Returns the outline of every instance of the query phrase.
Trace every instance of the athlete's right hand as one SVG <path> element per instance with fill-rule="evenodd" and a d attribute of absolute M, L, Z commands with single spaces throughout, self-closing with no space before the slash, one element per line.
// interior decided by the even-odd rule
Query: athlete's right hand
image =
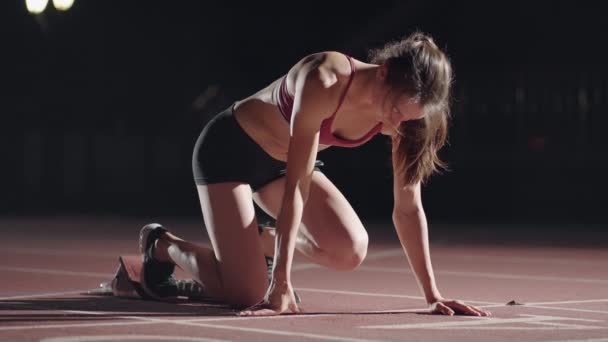
<path fill-rule="evenodd" d="M 299 313 L 300 311 L 295 299 L 293 288 L 290 283 L 284 283 L 280 284 L 273 279 L 263 300 L 260 302 L 238 313 L 238 316 L 272 316 L 293 313 Z"/>

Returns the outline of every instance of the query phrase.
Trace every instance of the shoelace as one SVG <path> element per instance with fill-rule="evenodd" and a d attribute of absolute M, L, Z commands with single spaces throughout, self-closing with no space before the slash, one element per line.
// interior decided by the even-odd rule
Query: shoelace
<path fill-rule="evenodd" d="M 194 296 L 198 297 L 203 296 L 204 292 L 202 286 L 194 280 L 190 279 L 180 279 L 175 281 L 175 287 L 176 285 L 178 295 L 190 297 Z"/>
<path fill-rule="evenodd" d="M 155 285 L 155 290 L 164 297 L 187 297 L 191 299 L 197 299 L 206 298 L 204 290 L 202 286 L 192 279 L 176 279 L 172 276 L 165 280 Z"/>

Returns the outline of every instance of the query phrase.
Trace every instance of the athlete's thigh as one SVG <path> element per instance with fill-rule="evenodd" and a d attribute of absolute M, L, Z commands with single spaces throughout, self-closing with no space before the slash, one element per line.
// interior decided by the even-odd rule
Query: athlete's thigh
<path fill-rule="evenodd" d="M 360 219 L 348 201 L 337 187 L 320 171 L 314 171 L 311 183 L 309 197 L 305 206 L 300 230 L 320 248 L 325 249 L 331 249 L 339 253 L 342 248 L 351 250 L 358 243 L 367 243 L 367 234 Z M 259 189 L 254 195 L 255 202 L 271 216 L 276 217 L 280 209 L 285 185 L 285 176 Z"/>
<path fill-rule="evenodd" d="M 230 182 L 196 186 L 197 187 L 206 228 L 217 259 L 218 268 L 224 289 L 229 292 L 240 292 L 245 288 L 250 294 L 263 296 L 268 284 L 266 269 L 262 247 L 258 234 L 257 225 L 250 186 L 243 183 Z"/>

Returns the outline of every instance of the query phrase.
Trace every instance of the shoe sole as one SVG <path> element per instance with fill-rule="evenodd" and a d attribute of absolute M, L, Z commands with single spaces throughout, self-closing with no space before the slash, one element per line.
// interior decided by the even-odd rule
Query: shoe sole
<path fill-rule="evenodd" d="M 141 228 L 139 236 L 139 250 L 142 256 L 142 264 L 145 258 L 145 254 L 149 247 L 148 242 L 148 238 L 150 234 L 160 227 L 160 228 L 164 228 L 163 226 L 157 223 L 153 223 L 145 225 Z M 143 290 L 150 297 L 155 300 L 162 301 L 166 299 L 159 297 L 151 288 L 147 287 L 147 283 L 145 280 L 145 267 L 142 267 L 140 274 L 140 283 Z"/>
<path fill-rule="evenodd" d="M 139 236 L 139 252 L 143 254 L 148 248 L 147 241 L 149 236 L 152 232 L 158 228 L 165 228 L 160 224 L 156 223 L 152 223 L 146 225 L 141 228 Z"/>

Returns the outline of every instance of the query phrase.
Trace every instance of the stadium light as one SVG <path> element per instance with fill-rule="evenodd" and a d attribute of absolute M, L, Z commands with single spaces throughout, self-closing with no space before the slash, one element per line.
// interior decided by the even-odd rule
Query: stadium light
<path fill-rule="evenodd" d="M 48 3 L 48 0 L 26 0 L 26 7 L 28 11 L 32 14 L 38 14 L 42 13 L 45 9 Z"/>
<path fill-rule="evenodd" d="M 69 10 L 72 6 L 74 2 L 74 0 L 53 0 L 53 4 L 56 9 L 60 11 L 65 11 Z"/>

